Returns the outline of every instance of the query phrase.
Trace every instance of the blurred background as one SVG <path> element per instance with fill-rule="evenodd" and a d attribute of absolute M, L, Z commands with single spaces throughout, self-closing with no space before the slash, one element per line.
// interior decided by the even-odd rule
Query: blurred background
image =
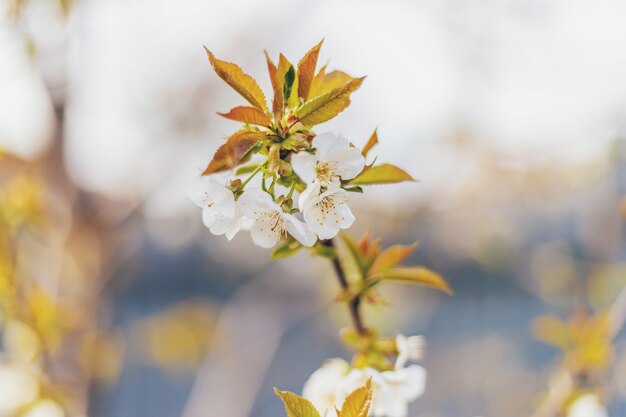
<path fill-rule="evenodd" d="M 626 184 L 626 4 L 619 1 L 536 0 L 252 1 L 211 2 L 196 0 L 0 0 L 0 317 L 3 339 L 0 360 L 0 415 L 120 417 L 276 417 L 284 413 L 272 387 L 300 392 L 305 379 L 330 356 L 350 357 L 337 338 L 337 330 L 349 322 L 344 306 L 332 304 L 337 288 L 330 265 L 305 253 L 275 263 L 243 233 L 230 242 L 212 235 L 202 226 L 199 210 L 185 197 L 188 181 L 203 169 L 221 142 L 237 125 L 214 114 L 240 104 L 241 99 L 211 71 L 202 44 L 222 59 L 238 63 L 271 92 L 262 49 L 275 58 L 282 51 L 294 62 L 324 37 L 320 62 L 353 75 L 369 76 L 348 110 L 316 131 L 335 130 L 361 147 L 376 127 L 382 142 L 373 153 L 404 168 L 421 182 L 372 188 L 353 198 L 356 236 L 368 230 L 387 244 L 421 242 L 412 260 L 443 273 L 456 292 L 452 298 L 423 288 L 387 287 L 384 295 L 393 305 L 365 309 L 365 319 L 388 333 L 424 334 L 428 341 L 426 394 L 410 407 L 413 417 L 528 417 L 540 401 L 563 354 L 541 341 L 555 332 L 546 314 L 568 320 L 572 315 L 595 314 L 611 307 L 626 282 L 626 236 L 623 219 Z M 612 416 L 626 415 L 626 340 L 622 331 L 593 387 L 601 387 Z"/>

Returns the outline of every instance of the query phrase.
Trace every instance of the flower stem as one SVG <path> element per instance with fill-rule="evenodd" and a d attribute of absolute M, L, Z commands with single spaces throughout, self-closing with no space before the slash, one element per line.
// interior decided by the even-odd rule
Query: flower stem
<path fill-rule="evenodd" d="M 349 311 L 355 330 L 361 335 L 367 333 L 360 314 L 361 295 L 356 295 L 355 297 L 347 301 Z M 349 284 L 337 255 L 332 260 L 333 267 L 342 290 L 349 290 Z M 333 239 L 322 241 L 322 243 L 326 246 L 336 249 L 336 247 Z"/>
<path fill-rule="evenodd" d="M 259 164 L 257 167 L 246 180 L 242 183 L 241 188 L 245 187 L 252 179 L 263 167 L 264 164 Z"/>

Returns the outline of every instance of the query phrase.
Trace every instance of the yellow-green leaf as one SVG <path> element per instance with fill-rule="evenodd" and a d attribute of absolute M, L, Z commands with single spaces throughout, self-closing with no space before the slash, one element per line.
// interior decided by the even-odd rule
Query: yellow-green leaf
<path fill-rule="evenodd" d="M 532 333 L 536 339 L 564 351 L 570 349 L 574 343 L 574 336 L 569 324 L 561 320 L 557 317 L 549 315 L 544 315 L 535 319 L 532 324 Z"/>
<path fill-rule="evenodd" d="M 289 87 L 289 96 L 284 95 L 285 91 L 285 80 L 289 78 L 288 75 L 289 70 L 294 68 L 292 64 L 288 61 L 286 57 L 281 53 L 279 56 L 279 61 L 277 71 L 277 75 L 280 82 L 280 87 L 283 91 L 284 99 L 285 104 L 289 107 L 294 107 L 298 105 L 298 98 L 297 94 L 298 88 L 298 82 L 297 78 L 294 72 L 294 78 Z"/>
<path fill-rule="evenodd" d="M 306 55 L 298 62 L 298 96 L 305 100 L 307 100 L 312 81 L 314 77 L 319 53 L 321 47 L 324 40 L 323 40 L 306 53 Z"/>
<path fill-rule="evenodd" d="M 245 73 L 240 67 L 235 64 L 224 61 L 218 59 L 205 47 L 206 52 L 210 62 L 217 75 L 221 78 L 250 103 L 254 106 L 264 111 L 267 109 L 265 97 L 261 89 L 254 78 Z"/>
<path fill-rule="evenodd" d="M 334 239 L 337 256 L 338 259 L 344 274 L 350 283 L 357 284 L 363 280 L 363 259 L 355 250 L 352 239 L 345 233 L 341 235 L 341 239 Z"/>
<path fill-rule="evenodd" d="M 342 406 L 340 414 L 341 417 L 366 417 L 368 416 L 372 400 L 372 388 L 371 377 L 363 387 L 358 388 L 348 395 Z"/>
<path fill-rule="evenodd" d="M 239 106 L 232 109 L 227 113 L 218 113 L 219 115 L 229 119 L 245 123 L 253 124 L 263 126 L 267 126 L 270 124 L 270 120 L 267 114 L 255 107 L 245 106 Z"/>
<path fill-rule="evenodd" d="M 407 246 L 398 244 L 385 249 L 377 256 L 369 270 L 369 275 L 374 275 L 383 271 L 387 270 L 401 262 L 411 253 L 417 248 L 417 243 Z"/>
<path fill-rule="evenodd" d="M 263 140 L 265 136 L 264 133 L 242 130 L 235 133 L 227 139 L 227 142 L 218 148 L 212 160 L 204 171 L 202 175 L 206 175 L 236 167 L 244 158 L 256 144 Z"/>
<path fill-rule="evenodd" d="M 365 270 L 367 266 L 367 261 L 362 253 L 359 248 L 358 244 L 352 237 L 345 233 L 341 233 L 341 238 L 347 250 L 348 254 L 346 255 L 351 257 L 350 265 L 349 267 L 358 269 L 359 273 Z"/>
<path fill-rule="evenodd" d="M 348 183 L 354 185 L 366 185 L 383 184 L 396 183 L 406 181 L 416 181 L 407 172 L 391 164 L 382 164 L 377 166 L 366 167 L 362 173 Z"/>
<path fill-rule="evenodd" d="M 378 143 L 378 141 L 377 128 L 372 134 L 368 140 L 366 144 L 362 150 L 362 154 L 363 156 L 367 156 L 367 155 L 372 148 Z"/>
<path fill-rule="evenodd" d="M 282 112 L 284 105 L 284 98 L 282 88 L 282 82 L 281 82 L 278 74 L 278 70 L 266 51 L 264 51 L 266 58 L 269 73 L 273 91 L 274 95 L 272 108 L 275 116 L 278 119 L 282 118 Z"/>
<path fill-rule="evenodd" d="M 281 391 L 275 388 L 276 395 L 283 401 L 288 417 L 320 417 L 319 412 L 315 408 L 310 401 L 291 392 L 287 391 Z"/>
<path fill-rule="evenodd" d="M 351 76 L 344 72 L 336 70 L 326 74 L 326 67 L 324 66 L 313 79 L 310 88 L 308 96 L 310 98 L 317 97 L 343 85 L 355 79 Z"/>
<path fill-rule="evenodd" d="M 452 290 L 443 277 L 435 272 L 427 268 L 419 266 L 412 266 L 408 267 L 396 267 L 380 272 L 375 276 L 382 280 L 406 282 L 438 289 L 450 295 L 452 294 Z"/>
<path fill-rule="evenodd" d="M 314 98 L 305 103 L 303 106 L 296 111 L 295 115 L 304 126 L 313 126 L 333 118 L 346 108 L 350 103 L 350 94 L 359 88 L 365 77 L 352 80 L 340 87 L 336 88 L 325 94 Z"/>

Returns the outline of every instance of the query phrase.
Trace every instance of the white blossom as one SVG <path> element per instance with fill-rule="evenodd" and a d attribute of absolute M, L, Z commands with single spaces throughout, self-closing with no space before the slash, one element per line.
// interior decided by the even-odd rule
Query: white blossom
<path fill-rule="evenodd" d="M 293 215 L 286 212 L 279 205 L 273 201 L 272 196 L 263 190 L 252 188 L 245 191 L 238 201 L 238 206 L 242 213 L 248 218 L 252 220 L 251 235 L 253 242 L 257 245 L 264 248 L 269 248 L 275 246 L 281 239 L 289 234 L 305 246 L 311 246 L 315 243 L 316 239 L 315 235 L 311 232 L 305 223 L 299 220 Z"/>
<path fill-rule="evenodd" d="M 202 215 L 205 226 L 215 235 L 225 235 L 229 240 L 233 238 L 241 228 L 242 219 L 237 207 L 233 193 L 226 185 L 228 180 L 227 176 L 220 174 L 202 176 L 195 178 L 188 188 L 188 195 L 191 200 L 202 209 Z"/>
<path fill-rule="evenodd" d="M 354 390 L 364 385 L 370 377 L 372 381 L 373 395 L 370 415 L 376 417 L 406 417 L 408 413 L 408 404 L 423 394 L 426 382 L 426 372 L 424 368 L 418 365 L 382 372 L 371 368 L 361 369 L 351 369 L 347 362 L 340 359 L 333 359 L 328 361 L 309 378 L 304 387 L 303 396 L 311 401 L 324 417 L 336 417 L 335 408 L 340 408 L 347 396 Z"/>
<path fill-rule="evenodd" d="M 350 372 L 350 366 L 345 360 L 338 358 L 327 360 L 317 371 L 314 372 L 305 384 L 303 390 L 303 396 L 311 401 L 320 413 L 322 417 L 336 417 L 335 407 L 340 407 L 348 394 L 345 389 L 345 382 L 346 378 Z"/>
<path fill-rule="evenodd" d="M 60 405 L 54 401 L 46 399 L 39 401 L 24 414 L 23 417 L 64 417 L 65 413 Z"/>
<path fill-rule="evenodd" d="M 409 337 L 399 334 L 396 338 L 396 347 L 398 351 L 398 355 L 396 361 L 395 368 L 399 369 L 404 367 L 408 361 L 418 361 L 423 358 L 425 346 L 425 340 L 423 336 L 409 336 Z"/>
<path fill-rule="evenodd" d="M 39 391 L 39 379 L 36 370 L 28 366 L 9 364 L 0 364 L 0 416 L 13 416 L 16 410 L 28 404 L 37 398 Z"/>
<path fill-rule="evenodd" d="M 347 180 L 356 177 L 363 169 L 365 165 L 365 159 L 358 148 L 351 146 L 347 140 L 332 133 L 325 133 L 315 137 L 311 143 L 316 153 L 301 152 L 292 156 L 291 162 L 293 169 L 296 173 L 305 183 L 309 184 L 315 182 L 319 182 L 321 186 L 326 188 L 337 187 L 340 185 L 340 180 Z"/>
<path fill-rule="evenodd" d="M 299 206 L 305 221 L 312 231 L 316 233 L 320 239 L 330 239 L 336 236 L 341 229 L 349 228 L 353 223 L 355 219 L 347 203 L 347 193 L 344 189 L 337 187 L 332 187 L 322 191 L 320 182 L 315 182 L 310 185 L 300 194 L 299 201 Z"/>
<path fill-rule="evenodd" d="M 593 394 L 586 394 L 577 399 L 569 408 L 567 417 L 608 417 L 608 413 L 604 405 L 601 404 L 597 395 Z"/>

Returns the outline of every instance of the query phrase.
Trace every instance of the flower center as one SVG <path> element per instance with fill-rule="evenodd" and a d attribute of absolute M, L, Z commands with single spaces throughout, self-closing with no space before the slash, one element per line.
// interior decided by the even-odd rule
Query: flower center
<path fill-rule="evenodd" d="M 336 162 L 321 162 L 316 165 L 315 170 L 316 176 L 323 184 L 327 184 L 332 182 L 337 176 L 336 172 L 338 165 Z"/>
<path fill-rule="evenodd" d="M 284 219 L 278 211 L 269 211 L 265 213 L 268 218 L 268 223 L 271 231 L 279 234 L 282 236 L 287 234 L 284 225 Z"/>

